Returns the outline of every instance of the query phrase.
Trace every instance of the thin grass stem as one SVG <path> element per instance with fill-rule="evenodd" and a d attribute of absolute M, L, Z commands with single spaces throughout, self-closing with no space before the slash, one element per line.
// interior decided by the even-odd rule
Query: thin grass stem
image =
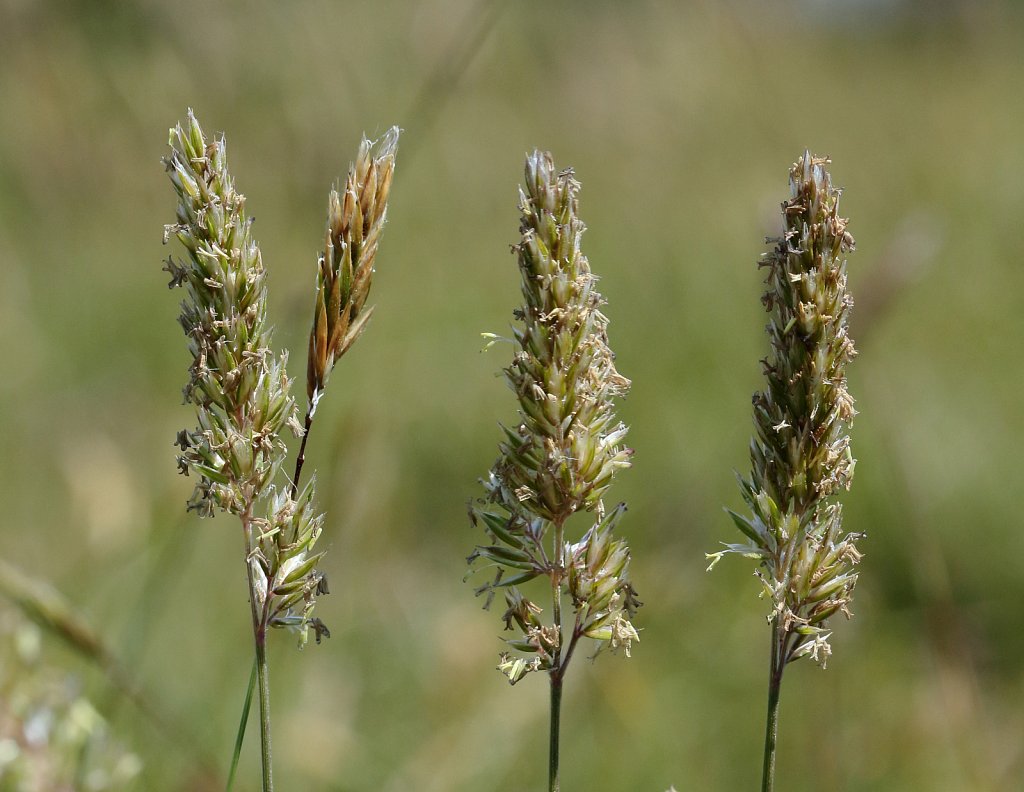
<path fill-rule="evenodd" d="M 762 792 L 772 792 L 774 785 L 779 702 L 784 659 L 781 655 L 778 624 L 777 619 L 772 621 L 770 670 L 763 770 L 762 783 Z"/>
<path fill-rule="evenodd" d="M 256 658 L 260 705 L 261 747 L 261 753 L 263 776 L 263 792 L 273 792 L 272 761 L 272 756 L 270 726 L 270 709 L 269 668 L 266 654 L 265 631 L 257 638 L 256 649 Z"/>
<path fill-rule="evenodd" d="M 254 566 L 252 562 L 253 544 L 252 506 L 251 501 L 242 516 L 246 550 L 245 556 L 255 650 L 255 661 L 259 692 L 261 749 L 263 792 L 273 792 L 269 676 L 269 672 L 266 654 L 266 617 L 265 610 L 259 606 Z"/>
<path fill-rule="evenodd" d="M 561 615 L 561 582 L 564 566 L 563 550 L 564 540 L 563 522 L 556 521 L 553 554 L 555 566 L 551 574 L 552 588 L 552 604 L 553 622 L 557 629 L 557 653 L 550 673 L 551 695 L 550 718 L 549 775 L 549 792 L 559 792 L 559 751 L 561 702 L 564 668 L 562 662 L 562 639 L 563 635 Z"/>
<path fill-rule="evenodd" d="M 563 678 L 560 670 L 550 673 L 551 695 L 550 720 L 549 780 L 549 792 L 559 792 L 560 787 L 559 776 L 559 740 L 560 718 Z"/>
<path fill-rule="evenodd" d="M 301 474 L 305 458 L 305 451 L 307 441 L 313 420 L 313 412 L 314 408 L 311 403 L 307 410 L 304 423 L 304 431 L 296 460 L 295 470 L 291 486 L 291 497 L 294 501 L 297 495 Z"/>

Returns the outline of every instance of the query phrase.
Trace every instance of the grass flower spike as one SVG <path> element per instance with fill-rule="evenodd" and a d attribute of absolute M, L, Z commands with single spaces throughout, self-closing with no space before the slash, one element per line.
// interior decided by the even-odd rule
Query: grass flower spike
<path fill-rule="evenodd" d="M 739 482 L 750 515 L 730 514 L 747 541 L 709 556 L 713 565 L 726 553 L 737 553 L 756 559 L 764 596 L 770 601 L 772 636 L 770 684 L 763 789 L 772 789 L 779 692 L 784 668 L 795 659 L 808 656 L 824 666 L 831 653 L 828 619 L 838 612 L 850 617 L 848 608 L 857 578 L 856 566 L 861 557 L 855 546 L 860 534 L 843 534 L 841 505 L 831 497 L 850 486 L 855 464 L 851 454 L 848 428 L 856 412 L 847 389 L 846 367 L 856 354 L 846 326 L 853 299 L 848 295 L 845 254 L 855 246 L 844 219 L 839 216 L 840 191 L 832 187 L 827 160 L 805 153 L 790 171 L 791 198 L 782 205 L 784 233 L 761 263 L 768 270 L 767 289 L 762 300 L 769 314 L 770 351 L 763 363 L 768 386 L 753 398 L 756 433 L 751 443 L 752 474 Z"/>
<path fill-rule="evenodd" d="M 244 212 L 244 197 L 236 192 L 227 166 L 225 139 L 207 142 L 195 118 L 190 112 L 185 129 L 179 125 L 171 130 L 171 153 L 165 164 L 178 196 L 177 223 L 165 227 L 165 240 L 174 235 L 189 254 L 183 262 L 167 261 L 172 286 L 181 285 L 187 290 L 180 318 L 193 359 L 183 396 L 197 408 L 199 428 L 179 435 L 182 472 L 190 470 L 200 475 L 190 506 L 204 516 L 212 515 L 216 507 L 240 516 L 258 497 L 266 495 L 287 451 L 279 436 L 286 423 L 294 420 L 294 406 L 283 358 L 275 358 L 269 349 L 270 333 L 266 320 L 266 275 L 258 246 L 251 236 L 251 222 Z"/>
<path fill-rule="evenodd" d="M 379 142 L 373 143 L 364 138 L 359 148 L 356 160 L 350 168 L 342 194 L 335 190 L 330 192 L 325 247 L 319 261 L 314 322 L 310 336 L 307 383 L 307 394 L 312 401 L 321 393 L 335 364 L 358 338 L 373 312 L 373 308 L 363 309 L 370 289 L 379 240 L 386 220 L 388 199 L 393 175 L 399 132 L 398 127 L 392 127 Z"/>
<path fill-rule="evenodd" d="M 398 128 L 392 128 L 377 145 L 363 139 L 342 193 L 330 192 L 325 248 L 318 263 L 314 320 L 309 345 L 307 391 L 309 402 L 304 427 L 299 424 L 286 370 L 287 354 L 276 356 L 270 350 L 271 331 L 266 322 L 266 275 L 241 194 L 236 192 L 228 170 L 224 137 L 208 142 L 190 110 L 186 125 L 171 129 L 166 167 L 178 196 L 177 222 L 165 227 L 165 240 L 176 236 L 188 253 L 184 261 L 166 260 L 172 286 L 184 286 L 186 294 L 180 319 L 193 359 L 184 395 L 196 408 L 199 426 L 179 433 L 179 470 L 198 475 L 189 507 L 208 517 L 220 509 L 241 518 L 255 651 L 254 679 L 258 679 L 264 792 L 272 789 L 269 682 L 266 645 L 268 627 L 283 627 L 297 632 L 303 646 L 311 629 L 318 643 L 331 633 L 313 613 L 317 596 L 328 593 L 326 579 L 316 567 L 323 554 L 314 550 L 324 519 L 315 509 L 315 478 L 299 491 L 304 453 L 315 410 L 333 366 L 358 338 L 373 310 L 365 308 L 393 174 Z M 281 436 L 286 427 L 302 439 L 291 482 L 277 483 L 288 450 Z M 251 680 L 237 739 L 229 786 L 239 757 L 253 685 Z"/>
<path fill-rule="evenodd" d="M 194 358 L 184 396 L 196 406 L 199 427 L 179 433 L 180 469 L 199 474 L 190 507 L 208 517 L 216 507 L 241 517 L 247 537 L 247 559 L 253 572 L 259 621 L 265 625 L 298 627 L 304 638 L 317 588 L 322 588 L 312 548 L 320 532 L 320 517 L 312 513 L 313 486 L 296 502 L 286 497 L 274 482 L 288 451 L 281 437 L 286 426 L 298 430 L 290 383 L 285 370 L 287 354 L 275 357 L 269 348 L 271 332 L 266 322 L 265 270 L 244 209 L 244 197 L 235 191 L 227 164 L 224 138 L 207 143 L 195 118 L 190 112 L 186 128 L 172 129 L 168 170 L 179 197 L 178 222 L 165 230 L 177 237 L 189 255 L 184 262 L 167 261 L 173 283 L 184 285 L 187 293 L 180 320 Z"/>
<path fill-rule="evenodd" d="M 355 162 L 351 165 L 342 192 L 332 189 L 329 196 L 326 235 L 323 253 L 319 257 L 313 322 L 309 340 L 307 371 L 307 391 L 308 403 L 303 440 L 297 460 L 294 481 L 298 483 L 305 454 L 305 443 L 317 406 L 334 366 L 361 335 L 373 312 L 365 303 L 370 290 L 379 241 L 386 221 L 388 200 L 395 166 L 399 129 L 393 126 L 378 142 L 362 139 Z"/>
<path fill-rule="evenodd" d="M 228 169 L 224 137 L 208 142 L 190 110 L 186 124 L 170 130 L 170 154 L 164 162 L 178 197 L 177 222 L 165 227 L 165 240 L 174 235 L 188 253 L 184 261 L 167 260 L 172 285 L 186 288 L 180 320 L 193 358 L 183 396 L 196 407 L 198 427 L 178 433 L 181 473 L 194 472 L 198 478 L 189 507 L 208 517 L 219 509 L 238 516 L 242 526 L 259 684 L 265 790 L 271 789 L 268 669 L 266 659 L 267 627 L 287 627 L 297 630 L 303 642 L 311 626 L 319 639 L 327 630 L 311 615 L 317 594 L 326 592 L 313 547 L 320 533 L 320 517 L 314 513 L 312 484 L 297 501 L 275 483 L 288 451 L 281 436 L 286 426 L 300 434 L 284 354 L 276 356 L 270 351 L 271 332 L 266 321 L 266 273 L 244 209 L 244 197 L 236 191 Z"/>
<path fill-rule="evenodd" d="M 514 248 L 522 277 L 523 306 L 513 313 L 520 323 L 514 330 L 515 355 L 503 374 L 518 400 L 520 424 L 505 428 L 499 458 L 484 483 L 487 497 L 471 507 L 471 520 L 485 530 L 491 543 L 478 547 L 469 558 L 470 565 L 483 561 L 497 569 L 494 578 L 476 591 L 491 598 L 499 588 L 506 593 L 505 627 L 518 632 L 498 665 L 513 684 L 530 671 L 547 672 L 551 685 L 551 728 L 550 789 L 558 789 L 558 735 L 562 681 L 579 639 L 585 636 L 628 654 L 638 634 L 631 622 L 639 603 L 628 577 L 629 549 L 614 533 L 625 505 L 606 512 L 601 500 L 618 470 L 630 465 L 631 450 L 621 445 L 627 429 L 614 415 L 614 400 L 625 395 L 631 383 L 617 372 L 606 334 L 608 321 L 599 308 L 604 304 L 579 243 L 585 227 L 576 214 L 579 185 L 570 171 L 557 172 L 549 154 L 534 151 L 526 160 L 525 185 L 520 191 L 521 241 Z M 551 600 L 550 618 L 519 587 L 535 579 L 546 579 Z M 577 512 L 593 512 L 594 524 L 575 542 L 565 539 L 566 521 Z M 564 634 L 562 604 L 572 607 L 571 628 Z"/>

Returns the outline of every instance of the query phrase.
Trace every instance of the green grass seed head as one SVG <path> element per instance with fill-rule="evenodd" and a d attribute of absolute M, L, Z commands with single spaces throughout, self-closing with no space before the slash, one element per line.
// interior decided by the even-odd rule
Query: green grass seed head
<path fill-rule="evenodd" d="M 759 264 L 768 271 L 762 301 L 769 314 L 769 353 L 762 362 L 767 386 L 753 398 L 755 434 L 751 444 L 751 471 L 749 479 L 741 480 L 741 490 L 751 514 L 731 516 L 748 541 L 711 555 L 712 565 L 726 553 L 739 553 L 757 559 L 763 590 L 772 600 L 772 619 L 777 619 L 783 635 L 788 637 L 783 663 L 809 654 L 823 666 L 831 651 L 826 619 L 838 611 L 848 615 L 860 555 L 855 546 L 858 534 L 843 534 L 841 506 L 832 497 L 851 485 L 855 462 L 850 451 L 849 427 L 856 413 L 847 387 L 846 366 L 857 355 L 848 333 L 848 319 L 853 302 L 848 292 L 845 253 L 854 248 L 854 240 L 839 212 L 840 191 L 832 186 L 827 160 L 806 152 L 790 170 L 790 198 L 782 204 L 783 232 Z"/>
<path fill-rule="evenodd" d="M 608 321 L 601 309 L 604 303 L 580 243 L 585 227 L 578 215 L 579 184 L 571 170 L 557 171 L 549 153 L 536 151 L 527 157 L 524 183 L 520 190 L 520 242 L 513 247 L 522 279 L 523 304 L 514 311 L 513 358 L 503 375 L 519 404 L 519 423 L 505 428 L 499 458 L 484 482 L 487 497 L 471 507 L 472 522 L 482 526 L 493 544 L 477 547 L 469 561 L 485 561 L 497 569 L 494 580 L 476 591 L 490 596 L 504 588 L 506 626 L 522 635 L 509 641 L 512 648 L 533 654 L 529 661 L 505 654 L 499 667 L 513 683 L 529 671 L 559 669 L 562 640 L 560 623 L 544 624 L 539 606 L 524 597 L 518 587 L 538 577 L 550 577 L 558 601 L 564 595 L 572 604 L 576 619 L 569 643 L 585 636 L 627 652 L 638 635 L 630 620 L 639 604 L 628 578 L 629 551 L 625 541 L 611 536 L 625 506 L 605 514 L 602 498 L 619 470 L 630 466 L 631 449 L 621 445 L 628 428 L 615 417 L 615 400 L 626 395 L 631 383 L 617 371 L 607 336 Z M 578 542 L 563 541 L 563 525 L 577 512 L 593 512 L 596 522 Z"/>

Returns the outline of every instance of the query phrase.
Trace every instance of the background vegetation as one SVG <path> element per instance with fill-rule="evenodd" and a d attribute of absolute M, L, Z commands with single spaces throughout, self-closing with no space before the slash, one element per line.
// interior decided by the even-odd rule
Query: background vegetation
<path fill-rule="evenodd" d="M 857 475 L 845 506 L 848 529 L 868 532 L 853 622 L 838 624 L 828 671 L 799 663 L 787 676 L 780 723 L 779 787 L 788 790 L 1007 790 L 1024 777 L 1024 638 L 1017 609 L 1024 596 L 1022 341 L 1024 18 L 1016 4 L 895 2 L 678 3 L 273 0 L 241 3 L 0 1 L 0 413 L 3 557 L 67 593 L 167 716 L 181 725 L 224 772 L 251 661 L 241 536 L 232 520 L 200 521 L 183 510 L 192 485 L 175 474 L 173 436 L 193 419 L 179 399 L 188 359 L 160 261 L 162 224 L 173 221 L 174 196 L 161 168 L 168 128 L 192 105 L 208 131 L 227 131 L 230 160 L 270 271 L 271 319 L 300 379 L 328 186 L 343 174 L 361 134 L 405 129 L 372 301 L 379 307 L 368 332 L 336 373 L 307 456 L 319 472 L 331 593 L 317 607 L 334 637 L 299 654 L 286 635 L 273 640 L 276 769 L 282 790 L 507 791 L 542 788 L 545 770 L 547 681 L 532 678 L 513 691 L 495 669 L 499 626 L 462 581 L 464 558 L 479 539 L 464 511 L 496 454 L 497 420 L 513 417 L 513 399 L 496 375 L 507 350 L 481 351 L 480 330 L 505 331 L 517 298 L 515 189 L 525 152 L 543 146 L 579 174 L 587 253 L 606 297 L 618 367 L 635 385 L 622 409 L 637 456 L 618 484 L 645 628 L 633 658 L 580 664 L 566 687 L 562 781 L 571 790 L 753 790 L 759 776 L 769 632 L 749 564 L 731 560 L 707 576 L 703 554 L 737 535 L 721 506 L 741 506 L 731 470 L 746 470 L 751 400 L 765 348 L 757 259 L 785 196 L 787 169 L 805 147 L 829 155 L 858 246 L 850 265 L 858 359 L 851 367 Z M 82 661 L 48 639 L 46 653 L 81 677 L 119 736 L 146 763 L 140 790 L 199 789 L 195 748 L 156 729 Z M 256 786 L 258 740 L 248 740 L 243 783 Z"/>

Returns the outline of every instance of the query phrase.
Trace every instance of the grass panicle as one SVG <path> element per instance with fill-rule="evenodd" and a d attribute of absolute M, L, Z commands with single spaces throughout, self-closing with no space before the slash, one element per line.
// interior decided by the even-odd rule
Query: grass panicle
<path fill-rule="evenodd" d="M 302 643 L 311 624 L 321 630 L 311 617 L 317 591 L 324 588 L 315 564 L 323 554 L 312 550 L 321 531 L 321 517 L 314 512 L 314 484 L 295 500 L 277 482 L 288 451 L 282 435 L 287 427 L 296 435 L 301 434 L 286 368 L 287 353 L 277 356 L 270 350 L 271 332 L 266 320 L 266 272 L 244 208 L 245 198 L 235 190 L 228 167 L 224 137 L 208 142 L 191 110 L 185 126 L 172 128 L 167 169 L 179 199 L 176 224 L 166 226 L 165 237 L 175 236 L 188 252 L 184 261 L 167 260 L 172 282 L 186 289 L 180 318 L 193 358 L 183 395 L 197 408 L 198 428 L 179 432 L 179 467 L 184 474 L 195 473 L 198 479 L 189 507 L 208 517 L 218 508 L 241 517 L 253 539 L 247 546 L 247 564 L 254 574 L 259 622 L 263 626 L 285 626 L 298 630 Z"/>
<path fill-rule="evenodd" d="M 558 789 L 558 735 L 562 680 L 579 640 L 585 636 L 628 655 L 639 634 L 631 622 L 640 604 L 628 576 L 629 548 L 614 532 L 625 509 L 624 503 L 606 512 L 602 499 L 618 470 L 629 466 L 632 450 L 621 444 L 628 429 L 615 417 L 614 400 L 627 394 L 631 382 L 617 372 L 607 337 L 608 320 L 600 310 L 604 302 L 580 244 L 585 227 L 578 217 L 578 184 L 571 170 L 557 171 L 549 153 L 535 152 L 526 159 L 525 184 L 520 190 L 521 240 L 514 248 L 522 278 L 523 305 L 515 311 L 514 357 L 503 373 L 519 404 L 519 423 L 505 428 L 499 458 L 483 483 L 487 496 L 470 505 L 470 519 L 486 532 L 489 542 L 476 548 L 468 560 L 472 569 L 482 565 L 495 568 L 494 578 L 476 590 L 490 601 L 496 591 L 504 591 L 506 629 L 516 632 L 498 666 L 513 684 L 531 671 L 547 672 L 551 683 L 551 732 L 550 789 Z M 521 587 L 534 579 L 547 579 L 552 611 L 546 618 L 539 604 L 526 597 Z M 593 524 L 575 541 L 566 540 L 566 522 L 577 512 L 593 513 Z M 562 605 L 570 608 L 572 617 L 563 625 Z"/>
<path fill-rule="evenodd" d="M 303 645 L 311 626 L 319 639 L 327 630 L 312 614 L 316 596 L 327 591 L 316 565 L 321 556 L 312 549 L 321 531 L 321 518 L 315 514 L 312 482 L 296 501 L 294 490 L 276 483 L 288 451 L 282 435 L 286 427 L 301 435 L 286 369 L 287 354 L 276 355 L 270 350 L 271 332 L 266 320 L 266 272 L 244 208 L 245 198 L 235 190 L 228 166 L 225 138 L 207 140 L 191 110 L 185 124 L 171 128 L 166 168 L 178 197 L 177 222 L 165 227 L 165 240 L 175 236 L 187 252 L 183 260 L 167 259 L 170 285 L 185 288 L 180 319 L 193 358 L 183 396 L 196 408 L 198 427 L 178 433 L 179 469 L 184 474 L 194 473 L 198 479 L 188 508 L 210 517 L 219 509 L 241 518 L 259 687 L 263 790 L 273 789 L 270 726 L 269 669 L 266 658 L 266 639 L 269 626 L 295 629 Z"/>
<path fill-rule="evenodd" d="M 181 286 L 186 292 L 180 319 L 193 358 L 183 396 L 196 407 L 198 427 L 178 433 L 180 472 L 198 476 L 189 509 L 209 517 L 219 509 L 238 516 L 242 523 L 255 650 L 255 677 L 259 692 L 264 792 L 272 789 L 269 680 L 266 645 L 268 627 L 295 630 L 303 647 L 311 630 L 318 644 L 331 633 L 313 613 L 317 597 L 328 593 L 327 581 L 317 566 L 324 553 L 314 550 L 323 528 L 323 517 L 315 508 L 315 476 L 300 490 L 304 452 L 315 410 L 333 366 L 360 336 L 373 310 L 365 308 L 380 236 L 385 223 L 399 130 L 392 127 L 377 144 L 363 139 L 342 191 L 330 192 L 325 247 L 318 263 L 314 319 L 309 344 L 307 391 L 309 403 L 304 426 L 299 423 L 286 369 L 287 354 L 276 355 L 270 350 L 271 332 L 266 319 L 266 272 L 244 208 L 245 198 L 235 190 L 227 163 L 225 138 L 207 141 L 191 109 L 185 124 L 171 128 L 166 168 L 178 196 L 177 222 L 165 227 L 165 241 L 176 236 L 188 254 L 183 260 L 167 259 L 170 287 Z M 283 436 L 285 428 L 302 437 L 292 481 L 280 484 L 280 473 L 288 452 Z M 246 724 L 243 714 L 236 742 L 232 778 Z M 253 693 L 251 681 L 245 710 Z"/>
<path fill-rule="evenodd" d="M 379 241 L 386 221 L 388 201 L 395 166 L 399 129 L 393 126 L 378 142 L 362 139 L 355 162 L 351 165 L 342 190 L 332 189 L 329 196 L 326 235 L 323 253 L 319 256 L 314 318 L 310 335 L 307 375 L 307 395 L 314 408 L 336 363 L 361 335 L 373 312 L 373 308 L 364 306 L 370 290 Z"/>
<path fill-rule="evenodd" d="M 379 243 L 387 217 L 388 200 L 394 172 L 400 129 L 393 127 L 376 143 L 363 138 L 341 191 L 333 188 L 329 195 L 324 248 L 318 260 L 314 313 L 308 346 L 307 371 L 307 409 L 304 422 L 302 442 L 297 457 L 291 492 L 295 496 L 305 459 L 306 444 L 318 404 L 334 366 L 360 337 L 373 313 L 373 307 L 366 307 Z"/>
<path fill-rule="evenodd" d="M 838 613 L 850 616 L 849 606 L 858 575 L 855 568 L 861 557 L 855 545 L 861 534 L 843 532 L 841 506 L 833 496 L 850 486 L 854 471 L 848 429 L 856 413 L 847 387 L 846 368 L 856 353 L 846 327 L 853 302 L 848 292 L 845 253 L 854 248 L 854 240 L 839 212 L 840 191 L 832 186 L 827 160 L 805 153 L 790 171 L 791 196 L 782 206 L 784 232 L 760 263 L 768 272 L 763 303 L 769 314 L 769 355 L 762 361 L 767 384 L 753 399 L 755 431 L 750 448 L 752 468 L 749 478 L 740 478 L 740 488 L 750 514 L 729 513 L 746 540 L 708 556 L 712 566 L 726 554 L 737 553 L 757 560 L 762 593 L 771 603 L 772 647 L 764 783 L 770 790 L 774 771 L 774 747 L 779 691 L 784 667 L 800 657 L 810 657 L 824 667 L 831 652 L 829 618 Z"/>

